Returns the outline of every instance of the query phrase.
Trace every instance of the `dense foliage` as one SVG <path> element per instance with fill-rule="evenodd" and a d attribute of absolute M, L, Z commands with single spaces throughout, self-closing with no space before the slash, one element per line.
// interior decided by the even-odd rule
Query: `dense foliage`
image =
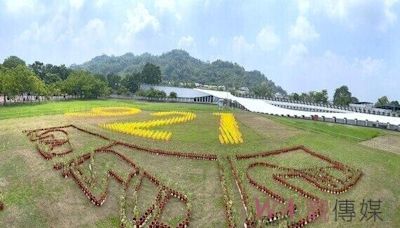
<path fill-rule="evenodd" d="M 63 82 L 62 86 L 62 90 L 69 94 L 73 94 L 85 98 L 95 98 L 109 94 L 109 89 L 105 82 L 95 77 L 88 72 L 84 71 L 73 71 L 67 79 Z"/>
<path fill-rule="evenodd" d="M 38 99 L 38 96 L 48 96 L 65 94 L 74 95 L 84 98 L 95 98 L 109 94 L 109 89 L 106 82 L 86 71 L 74 71 L 63 65 L 58 66 L 50 64 L 46 64 L 36 61 L 31 65 L 27 66 L 24 61 L 15 56 L 12 56 L 5 59 L 2 65 L 0 63 L 0 94 L 3 98 L 2 103 L 6 104 L 8 99 L 19 96 L 20 99 Z"/>
<path fill-rule="evenodd" d="M 11 56 L 7 58 L 6 58 L 3 63 L 2 65 L 6 68 L 10 69 L 14 68 L 18 66 L 25 66 L 25 61 L 24 61 L 16 56 Z"/>
<path fill-rule="evenodd" d="M 260 71 L 247 71 L 242 67 L 235 63 L 218 60 L 211 63 L 204 62 L 190 56 L 187 52 L 180 50 L 173 50 L 158 56 L 148 54 L 136 55 L 130 53 L 120 56 L 110 56 L 104 55 L 96 57 L 89 61 L 81 65 L 75 65 L 71 68 L 78 69 L 84 69 L 96 74 L 117 74 L 122 76 L 134 72 L 140 72 L 148 62 L 160 67 L 162 82 L 168 82 L 175 86 L 181 83 L 198 83 L 210 85 L 223 85 L 229 88 L 234 88 L 247 87 L 252 90 L 261 85 L 263 86 L 259 95 L 266 94 L 274 94 L 278 93 L 286 95 L 286 91 L 269 80 Z M 154 84 L 159 81 L 147 83 Z"/>
<path fill-rule="evenodd" d="M 159 98 L 163 98 L 167 97 L 166 93 L 163 91 L 157 90 L 153 88 L 148 89 L 150 90 L 141 90 L 137 91 L 137 95 L 142 97 Z"/>
<path fill-rule="evenodd" d="M 27 100 L 36 99 L 41 96 L 74 95 L 81 98 L 96 98 L 109 95 L 111 92 L 119 94 L 135 93 L 140 87 L 140 83 L 153 84 L 159 84 L 161 81 L 161 71 L 159 67 L 150 63 L 145 64 L 141 72 L 132 72 L 123 76 L 111 72 L 107 74 L 94 74 L 88 71 L 68 68 L 64 65 L 56 66 L 58 65 L 47 64 L 37 61 L 30 65 L 26 65 L 25 61 L 15 56 L 10 56 L 4 60 L 3 64 L 0 64 L 0 93 L 3 104 L 6 104 L 8 99 L 12 99 L 18 96 L 19 99 Z M 155 97 L 166 97 L 165 93 L 158 91 L 144 92 L 146 96 Z"/>
<path fill-rule="evenodd" d="M 150 63 L 146 63 L 141 73 L 142 81 L 144 83 L 154 85 L 161 83 L 161 72 L 160 67 Z"/>
<path fill-rule="evenodd" d="M 50 84 L 58 82 L 67 79 L 67 78 L 71 72 L 71 70 L 64 65 L 57 66 L 55 65 L 49 64 L 45 64 L 41 62 L 37 61 L 30 65 L 29 66 L 37 76 L 47 84 Z"/>
<path fill-rule="evenodd" d="M 345 106 L 351 103 L 352 101 L 352 94 L 347 86 L 341 86 L 335 90 L 334 96 L 334 100 L 333 101 L 335 105 L 338 105 Z"/>
<path fill-rule="evenodd" d="M 139 73 L 133 73 L 125 76 L 121 83 L 123 87 L 125 87 L 129 92 L 134 93 L 140 88 L 140 84 L 139 84 L 142 79 L 141 78 L 141 74 Z"/>
<path fill-rule="evenodd" d="M 379 98 L 376 104 L 374 105 L 377 107 L 387 105 L 390 103 L 388 98 L 386 97 L 388 96 L 384 96 L 380 98 Z"/>
<path fill-rule="evenodd" d="M 295 93 L 290 94 L 289 97 L 292 100 L 297 101 L 301 101 L 315 103 L 320 103 L 327 104 L 328 102 L 328 94 L 327 90 L 323 90 L 321 91 L 311 91 L 307 93 L 303 93 L 299 94 Z"/>
<path fill-rule="evenodd" d="M 172 98 L 177 98 L 177 93 L 175 92 L 170 92 L 169 97 Z"/>
<path fill-rule="evenodd" d="M 29 69 L 24 65 L 14 65 L 10 68 L 2 66 L 0 66 L 0 92 L 3 96 L 3 103 L 6 104 L 6 97 L 13 97 L 17 95 L 25 94 L 30 95 L 47 95 L 47 90 L 43 82 Z"/>
<path fill-rule="evenodd" d="M 379 98 L 375 104 L 375 107 L 380 108 L 378 107 L 387 106 L 397 107 L 397 110 L 399 106 L 400 107 L 399 101 L 390 101 L 387 96 L 382 96 L 384 97 Z"/>

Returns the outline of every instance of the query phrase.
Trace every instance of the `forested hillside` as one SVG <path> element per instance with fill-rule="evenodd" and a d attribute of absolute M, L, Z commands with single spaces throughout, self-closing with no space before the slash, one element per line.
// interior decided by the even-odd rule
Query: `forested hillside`
<path fill-rule="evenodd" d="M 180 50 L 173 50 L 158 56 L 146 53 L 141 55 L 135 55 L 130 53 L 120 56 L 110 56 L 104 55 L 95 57 L 91 60 L 80 65 L 76 65 L 70 66 L 74 69 L 84 69 L 96 74 L 106 75 L 111 74 L 118 74 L 123 76 L 140 71 L 146 63 L 151 63 L 160 66 L 163 82 L 169 82 L 175 84 L 180 82 L 197 83 L 212 85 L 224 85 L 229 88 L 249 87 L 251 90 L 261 86 L 269 92 L 273 94 L 278 93 L 287 94 L 280 86 L 276 86 L 275 83 L 265 77 L 265 75 L 258 71 L 247 71 L 241 66 L 235 63 L 218 60 L 211 63 L 204 62 L 189 55 L 186 51 Z"/>

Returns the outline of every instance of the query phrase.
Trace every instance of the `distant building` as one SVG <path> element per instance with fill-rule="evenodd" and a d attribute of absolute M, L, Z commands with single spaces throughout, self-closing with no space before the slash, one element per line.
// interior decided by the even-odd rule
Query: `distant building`
<path fill-rule="evenodd" d="M 225 86 L 210 85 L 203 85 L 204 88 L 214 90 L 225 91 L 226 87 L 225 89 Z"/>
<path fill-rule="evenodd" d="M 183 82 L 179 82 L 179 84 L 178 85 L 182 87 L 188 88 L 192 88 L 196 86 L 195 85 L 194 83 Z"/>
<path fill-rule="evenodd" d="M 377 108 L 381 109 L 390 110 L 394 112 L 396 112 L 400 111 L 400 105 L 396 104 L 389 104 L 385 105 L 379 106 Z"/>
<path fill-rule="evenodd" d="M 242 95 L 248 95 L 250 91 L 248 87 L 241 87 L 237 90 L 235 90 L 235 93 Z"/>
<path fill-rule="evenodd" d="M 275 94 L 275 97 L 281 99 L 285 98 L 286 97 L 282 94 L 278 92 Z"/>
<path fill-rule="evenodd" d="M 223 85 L 209 85 L 197 83 L 195 83 L 195 87 L 201 89 L 215 90 L 220 91 L 226 91 L 226 87 Z"/>
<path fill-rule="evenodd" d="M 400 110 L 400 106 L 393 104 L 384 105 L 384 106 L 375 107 L 373 103 L 369 102 L 356 102 L 358 103 L 353 103 L 349 104 L 350 107 L 355 109 L 359 111 L 360 112 L 376 114 L 381 115 L 389 115 L 393 112 L 399 111 Z"/>
<path fill-rule="evenodd" d="M 372 109 L 374 106 L 374 104 L 370 102 L 355 102 L 357 103 L 353 103 L 349 104 L 350 107 L 359 108 L 365 108 Z"/>
<path fill-rule="evenodd" d="M 177 94 L 177 98 L 183 98 L 188 99 L 194 102 L 198 102 L 209 103 L 217 102 L 219 99 L 207 93 L 205 93 L 201 91 L 190 88 L 173 87 L 169 86 L 151 85 L 145 84 L 140 85 L 140 89 L 144 90 L 148 90 L 151 88 L 165 92 L 167 96 L 172 92 L 174 92 Z"/>

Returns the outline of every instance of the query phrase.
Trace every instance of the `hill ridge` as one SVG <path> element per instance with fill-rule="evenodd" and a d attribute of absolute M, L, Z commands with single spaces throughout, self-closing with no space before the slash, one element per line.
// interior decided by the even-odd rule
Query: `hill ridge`
<path fill-rule="evenodd" d="M 70 68 L 87 70 L 95 74 L 100 74 L 104 75 L 111 74 L 118 74 L 122 76 L 135 72 L 139 72 L 147 62 L 160 66 L 163 82 L 169 82 L 172 84 L 176 84 L 180 82 L 208 84 L 209 85 L 223 85 L 229 88 L 234 88 L 247 87 L 251 89 L 260 85 L 266 85 L 274 94 L 279 93 L 286 96 L 286 91 L 267 78 L 264 74 L 257 70 L 246 71 L 245 68 L 237 63 L 218 59 L 212 62 L 205 62 L 190 55 L 186 50 L 175 49 L 158 55 L 154 55 L 147 52 L 136 56 L 133 52 L 128 52 L 120 56 L 108 55 L 103 54 L 95 57 L 90 60 L 79 65 L 72 65 Z"/>

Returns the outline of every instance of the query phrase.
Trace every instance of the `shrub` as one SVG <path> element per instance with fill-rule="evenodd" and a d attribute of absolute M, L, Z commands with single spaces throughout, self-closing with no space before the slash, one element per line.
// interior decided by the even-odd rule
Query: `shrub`
<path fill-rule="evenodd" d="M 170 92 L 169 97 L 172 98 L 177 98 L 177 93 L 175 92 Z"/>
<path fill-rule="evenodd" d="M 140 90 L 135 94 L 138 96 L 154 98 L 166 98 L 167 96 L 165 92 L 163 91 L 157 90 L 153 88 L 148 89 L 150 90 Z"/>

